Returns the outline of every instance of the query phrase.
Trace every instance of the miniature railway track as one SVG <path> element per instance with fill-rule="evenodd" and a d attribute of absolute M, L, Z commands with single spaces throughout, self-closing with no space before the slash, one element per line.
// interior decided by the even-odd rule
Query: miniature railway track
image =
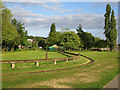
<path fill-rule="evenodd" d="M 25 74 L 35 73 L 48 72 L 57 71 L 70 69 L 80 67 L 82 67 L 93 64 L 94 62 L 94 60 L 81 54 L 79 54 L 79 56 L 81 56 L 85 58 L 90 60 L 92 62 L 90 62 L 86 64 L 72 67 L 65 68 L 59 69 L 46 70 L 38 71 L 29 72 L 19 73 L 14 73 L 4 74 L 0 74 L 1 75 L 12 75 Z M 13 63 L 24 62 L 31 62 L 40 61 L 38 62 L 45 61 L 55 60 L 58 61 L 65 60 L 65 58 L 59 58 L 57 59 L 46 59 L 48 60 L 44 59 L 30 60 L 20 60 L 6 61 L 0 61 L 3 63 L 8 63 L 15 62 Z M 74 57 L 68 57 L 68 59 L 74 59 L 77 55 L 78 57 L 78 54 L 71 53 L 65 52 L 64 53 L 75 55 Z"/>

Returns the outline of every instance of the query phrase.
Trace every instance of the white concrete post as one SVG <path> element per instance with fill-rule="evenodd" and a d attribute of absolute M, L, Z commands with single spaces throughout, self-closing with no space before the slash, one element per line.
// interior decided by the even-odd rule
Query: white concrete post
<path fill-rule="evenodd" d="M 56 60 L 54 60 L 54 64 L 56 65 Z"/>
<path fill-rule="evenodd" d="M 11 63 L 11 67 L 14 68 L 15 68 L 15 63 Z"/>
<path fill-rule="evenodd" d="M 36 66 L 39 66 L 39 62 L 37 60 L 35 63 Z"/>

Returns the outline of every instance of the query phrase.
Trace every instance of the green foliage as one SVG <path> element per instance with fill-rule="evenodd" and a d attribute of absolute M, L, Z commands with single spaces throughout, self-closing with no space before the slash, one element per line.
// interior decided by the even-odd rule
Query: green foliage
<path fill-rule="evenodd" d="M 32 42 L 32 47 L 38 47 L 38 43 L 35 41 Z"/>
<path fill-rule="evenodd" d="M 59 32 L 55 32 L 57 33 L 51 33 L 49 37 L 48 36 L 47 44 L 50 46 L 55 44 L 59 46 L 61 41 L 61 33 Z"/>
<path fill-rule="evenodd" d="M 18 32 L 20 36 L 20 43 L 21 45 L 25 45 L 27 40 L 28 35 L 27 37 L 27 31 L 25 31 L 25 27 L 22 25 L 25 25 L 20 22 L 22 21 L 18 22 L 15 18 L 11 21 L 14 26 L 16 26 Z"/>
<path fill-rule="evenodd" d="M 51 27 L 50 28 L 49 38 L 53 33 L 56 33 L 56 28 L 55 23 L 52 23 Z"/>
<path fill-rule="evenodd" d="M 94 45 L 95 40 L 94 36 L 90 33 L 86 32 L 83 31 L 82 28 L 81 24 L 80 24 L 77 29 L 76 29 L 78 33 L 76 34 L 79 35 L 83 48 L 88 50 L 92 48 Z"/>
<path fill-rule="evenodd" d="M 11 16 L 11 11 L 9 9 L 5 8 L 3 8 L 2 15 L 2 48 L 5 49 L 5 48 L 9 48 L 9 50 L 13 50 L 15 46 L 19 45 L 20 44 L 19 40 L 20 42 L 20 37 L 15 26 L 12 24 L 11 23 L 11 19 L 13 16 L 12 14 Z"/>
<path fill-rule="evenodd" d="M 95 43 L 95 47 L 100 48 L 104 48 L 108 45 L 107 44 L 105 40 L 99 40 Z"/>
<path fill-rule="evenodd" d="M 116 24 L 116 20 L 114 14 L 114 10 L 112 10 L 112 15 L 111 12 L 111 8 L 110 4 L 107 4 L 106 11 L 105 16 L 104 14 L 105 18 L 105 28 L 104 26 L 105 32 L 104 33 L 106 37 L 107 43 L 110 48 L 111 51 L 114 50 L 115 44 L 116 46 L 117 37 L 117 33 Z M 111 13 L 111 17 L 110 19 L 110 15 Z"/>
<path fill-rule="evenodd" d="M 52 23 L 50 30 L 49 36 L 47 42 L 48 45 L 50 46 L 56 44 L 56 45 L 60 45 L 60 40 L 61 36 L 60 32 L 56 32 L 56 28 L 55 23 Z"/>
<path fill-rule="evenodd" d="M 42 46 L 44 49 L 46 45 L 45 43 L 45 40 L 42 38 L 38 40 L 38 46 Z"/>
<path fill-rule="evenodd" d="M 81 45 L 79 36 L 74 32 L 72 31 L 68 32 L 66 32 L 62 33 L 61 40 L 62 40 L 61 45 L 63 45 L 64 48 L 68 50 L 69 49 L 70 50 L 74 50 L 79 49 L 80 45 Z"/>
<path fill-rule="evenodd" d="M 32 47 L 32 42 L 27 40 L 26 45 L 24 46 L 28 47 Z"/>
<path fill-rule="evenodd" d="M 32 37 L 30 38 L 34 39 L 38 42 L 38 46 L 41 46 L 43 48 L 47 47 L 46 46 L 45 40 L 41 37 Z"/>

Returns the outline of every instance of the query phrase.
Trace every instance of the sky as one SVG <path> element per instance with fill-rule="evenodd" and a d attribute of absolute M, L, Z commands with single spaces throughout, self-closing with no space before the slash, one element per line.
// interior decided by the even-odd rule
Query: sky
<path fill-rule="evenodd" d="M 87 32 L 91 33 L 96 37 L 100 37 L 101 39 L 105 39 L 104 32 L 104 16 L 106 8 L 106 6 L 108 3 L 110 4 L 112 9 L 114 9 L 116 20 L 118 17 L 118 3 L 116 2 L 72 2 L 74 1 L 70 2 L 36 2 L 39 0 L 34 1 L 30 0 L 28 0 L 32 2 L 30 2 L 23 0 L 19 0 L 19 2 L 18 2 L 14 0 L 8 0 L 10 1 L 5 0 L 5 6 L 9 8 L 15 18 L 23 23 L 27 30 L 29 35 L 36 36 L 44 37 L 48 37 L 48 35 L 50 31 L 50 27 L 53 22 L 54 24 L 55 22 L 57 31 L 61 31 L 62 28 L 70 28 L 71 30 L 76 32 L 76 28 L 77 28 L 79 24 L 81 24 L 84 31 Z"/>

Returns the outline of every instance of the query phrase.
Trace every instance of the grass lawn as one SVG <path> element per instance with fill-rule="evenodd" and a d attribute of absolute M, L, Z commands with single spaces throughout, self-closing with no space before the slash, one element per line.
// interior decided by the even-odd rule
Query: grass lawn
<path fill-rule="evenodd" d="M 30 50 L 32 51 L 21 51 L 7 52 L 2 52 L 2 59 L 3 61 L 8 60 L 23 60 L 36 59 L 45 59 L 46 51 L 34 51 Z M 48 52 L 48 58 L 59 58 L 66 57 L 71 56 L 66 54 L 67 55 L 63 55 L 57 52 Z"/>
<path fill-rule="evenodd" d="M 37 67 L 36 68 L 35 63 L 17 63 L 15 64 L 16 68 L 12 69 L 10 66 L 10 64 L 2 64 L 2 74 L 12 73 L 16 73 L 31 72 L 36 71 L 49 70 L 56 69 L 60 69 L 64 68 L 77 66 L 89 63 L 91 61 L 87 59 L 86 59 L 82 57 L 79 59 L 79 60 L 78 62 L 76 58 L 76 61 L 70 60 L 68 61 L 70 62 L 63 61 L 59 61 L 55 62 L 58 64 L 55 65 L 53 61 L 41 62 L 39 62 L 39 66 Z"/>
<path fill-rule="evenodd" d="M 101 88 L 103 87 L 110 81 L 115 77 L 118 75 L 118 52 L 79 52 L 82 54 L 95 60 L 95 63 L 91 65 L 83 67 L 76 68 L 65 70 L 60 71 L 46 72 L 40 73 L 28 74 L 16 75 L 6 76 L 2 76 L 2 87 L 5 88 Z M 49 66 L 51 64 L 46 64 L 48 65 L 48 68 L 45 67 L 45 69 L 48 69 L 54 67 L 54 64 L 53 66 Z M 58 62 L 58 67 L 62 67 L 61 66 L 62 62 L 60 62 L 59 64 Z M 63 66 L 67 66 L 68 63 L 64 63 L 65 65 Z M 40 69 L 36 69 L 34 70 L 38 70 Z M 4 74 L 6 71 L 4 72 L 3 70 Z M 45 65 L 44 63 L 43 66 Z M 74 53 L 76 53 L 75 51 Z M 72 61 L 71 62 L 72 64 Z M 56 65 L 57 67 L 57 64 Z M 59 65 L 60 63 L 60 66 Z"/>

